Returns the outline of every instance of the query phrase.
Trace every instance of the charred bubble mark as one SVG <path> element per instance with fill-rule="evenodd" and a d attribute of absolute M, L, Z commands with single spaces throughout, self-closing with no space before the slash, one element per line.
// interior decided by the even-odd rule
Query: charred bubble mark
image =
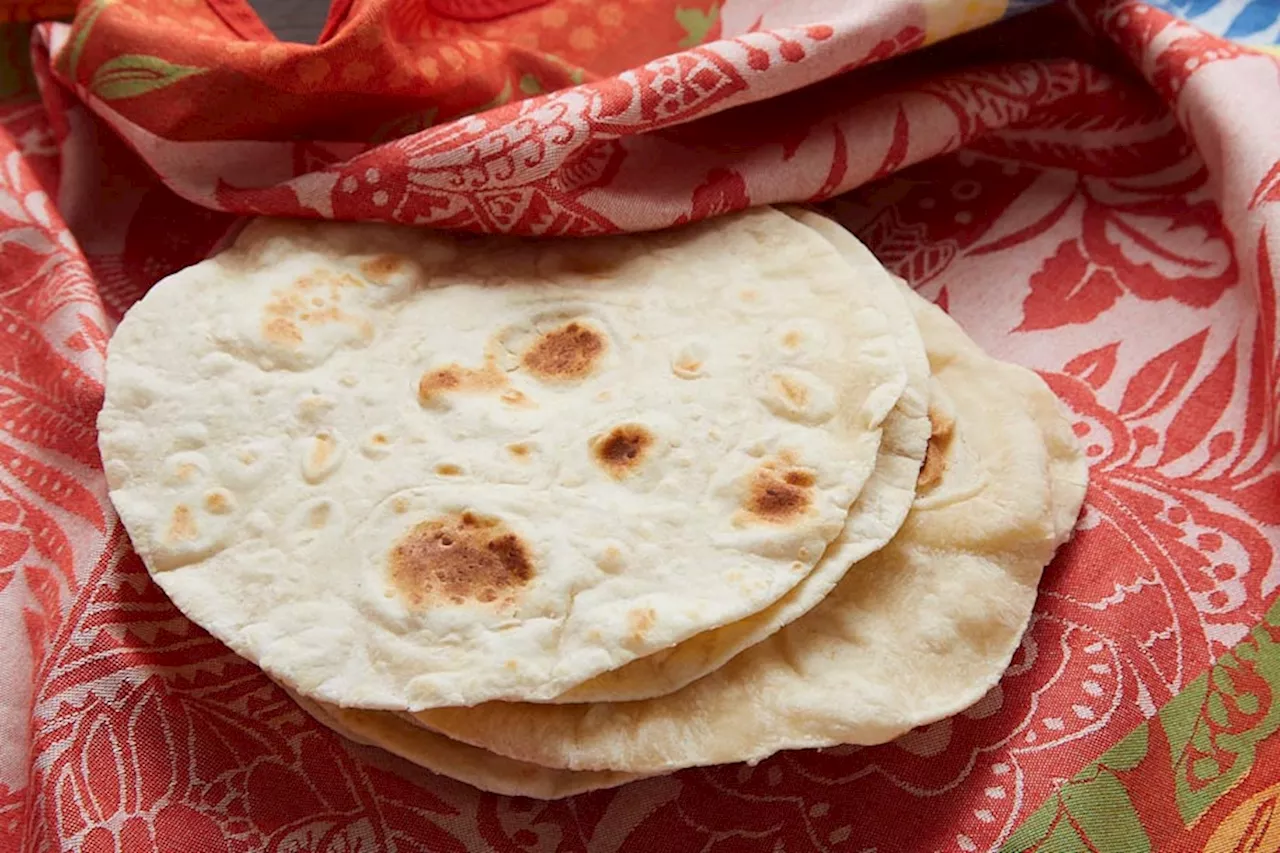
<path fill-rule="evenodd" d="M 614 427 L 607 435 L 598 437 L 593 441 L 592 452 L 597 463 L 615 479 L 623 479 L 638 470 L 643 464 L 655 442 L 653 434 L 644 426 L 636 424 L 625 424 Z"/>
<path fill-rule="evenodd" d="M 931 427 L 931 434 L 927 445 L 924 459 L 917 481 L 917 490 L 927 490 L 938 484 L 944 476 L 947 463 L 947 456 L 954 431 L 954 421 L 935 407 L 930 407 L 929 416 Z"/>
<path fill-rule="evenodd" d="M 744 508 L 748 517 L 757 521 L 775 525 L 784 525 L 793 523 L 807 514 L 813 503 L 813 492 L 816 480 L 812 471 L 799 467 L 790 458 L 763 463 L 753 474 L 749 480 Z"/>
<path fill-rule="evenodd" d="M 571 321 L 544 334 L 524 352 L 521 361 L 525 369 L 538 378 L 549 381 L 571 381 L 586 378 L 594 371 L 607 349 L 607 340 L 601 332 L 580 321 Z"/>
<path fill-rule="evenodd" d="M 492 603 L 500 599 L 509 600 L 533 579 L 535 572 L 528 545 L 499 519 L 467 511 L 422 521 L 410 529 L 391 549 L 388 561 L 392 586 L 415 607 L 472 602 Z"/>

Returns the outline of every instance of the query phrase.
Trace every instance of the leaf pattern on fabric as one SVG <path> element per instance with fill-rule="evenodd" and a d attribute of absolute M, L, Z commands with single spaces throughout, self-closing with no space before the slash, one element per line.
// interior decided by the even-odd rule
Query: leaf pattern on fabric
<path fill-rule="evenodd" d="M 205 73 L 208 69 L 170 63 L 158 57 L 139 54 L 125 54 L 110 59 L 97 68 L 90 83 L 90 90 L 96 95 L 106 100 L 117 100 L 136 97 L 166 88 L 185 78 Z"/>
<path fill-rule="evenodd" d="M 674 12 L 677 21 L 686 33 L 685 37 L 678 42 L 678 46 L 682 48 L 694 47 L 706 41 L 719 22 L 719 2 L 713 2 L 707 10 L 696 7 L 677 7 Z"/>
<path fill-rule="evenodd" d="M 1258 745 L 1269 741 L 1280 726 L 1280 703 L 1274 700 L 1280 688 L 1280 605 L 1277 601 L 1251 635 L 1163 707 L 1155 718 L 1143 724 L 1070 780 L 1021 824 L 1001 849 L 1006 853 L 1057 853 L 1063 851 L 1153 850 L 1151 836 L 1178 840 L 1181 849 L 1269 851 L 1280 838 L 1280 821 L 1275 818 L 1280 786 L 1265 787 L 1240 804 L 1233 803 L 1221 821 L 1203 821 L 1218 802 L 1240 797 L 1239 786 L 1252 773 L 1264 773 L 1264 787 L 1274 771 L 1270 759 L 1256 761 Z M 1196 845 L 1190 834 L 1193 829 L 1198 837 L 1207 836 L 1207 846 Z"/>

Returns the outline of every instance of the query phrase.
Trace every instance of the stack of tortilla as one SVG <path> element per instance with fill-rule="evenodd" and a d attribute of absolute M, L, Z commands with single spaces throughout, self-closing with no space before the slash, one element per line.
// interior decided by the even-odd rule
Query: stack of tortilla
<path fill-rule="evenodd" d="M 893 278 L 851 234 L 810 211 L 758 209 L 666 232 L 576 240 L 479 238 L 375 225 L 255 221 L 223 253 L 162 281 L 128 313 L 111 342 L 100 442 L 111 497 L 151 574 L 183 612 L 275 679 L 315 718 L 342 734 L 490 791 L 552 799 L 692 766 L 759 760 L 780 750 L 882 742 L 971 706 L 998 681 L 1027 628 L 1042 570 L 1071 532 L 1085 493 L 1086 465 L 1057 399 L 1033 372 L 986 356 L 951 319 Z"/>

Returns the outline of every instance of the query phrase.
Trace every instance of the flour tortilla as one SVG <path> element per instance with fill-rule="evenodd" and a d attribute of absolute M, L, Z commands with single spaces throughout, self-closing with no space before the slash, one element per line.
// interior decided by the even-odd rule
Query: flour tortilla
<path fill-rule="evenodd" d="M 906 389 L 884 423 L 880 452 L 873 472 L 853 506 L 847 524 L 812 571 L 802 582 L 771 606 L 754 615 L 695 636 L 674 647 L 634 661 L 618 669 L 606 672 L 551 700 L 556 703 L 634 701 L 668 694 L 723 666 L 729 660 L 798 618 L 821 602 L 851 566 L 883 547 L 900 528 L 911 506 L 930 431 L 928 412 L 929 365 L 921 337 L 904 291 L 867 248 L 845 229 L 820 214 L 799 208 L 782 208 L 783 212 L 814 231 L 837 249 L 849 267 L 849 275 L 886 315 L 907 374 Z"/>
<path fill-rule="evenodd" d="M 499 753 L 548 766 L 585 770 L 606 768 L 649 775 L 695 765 L 758 760 L 782 749 L 880 743 L 971 706 L 1000 679 L 1029 621 L 1041 572 L 1064 534 L 1063 523 L 1077 515 L 1083 495 L 1079 449 L 1043 396 L 1028 400 L 1027 389 L 1041 382 L 1026 370 L 987 358 L 942 311 L 913 297 L 936 383 L 937 447 L 944 455 L 939 478 L 923 490 L 895 540 L 848 573 L 821 605 L 712 674 L 670 695 L 639 702 L 579 705 L 490 703 L 474 708 L 448 708 L 412 715 L 418 724 Z M 1071 478 L 1066 484 L 1050 484 L 1057 475 Z"/>
<path fill-rule="evenodd" d="M 618 786 L 644 777 L 609 771 L 577 771 L 549 768 L 500 756 L 482 749 L 464 744 L 414 725 L 391 712 L 341 708 L 312 701 L 292 691 L 287 691 L 293 700 L 314 719 L 347 739 L 363 745 L 376 746 L 428 770 L 466 783 L 485 791 L 508 796 L 522 796 L 547 800 L 563 798 L 594 790 Z"/>
<path fill-rule="evenodd" d="M 806 577 L 843 526 L 876 461 L 882 423 L 906 388 L 906 372 L 884 315 L 829 244 L 779 211 L 755 210 L 672 232 L 558 243 L 458 237 L 382 226 L 259 221 L 240 234 L 231 250 L 161 282 L 126 316 L 110 345 L 100 440 L 111 496 L 151 574 L 188 616 L 282 682 L 308 696 L 350 707 L 415 710 L 495 699 L 547 700 L 596 675 L 769 607 Z"/>

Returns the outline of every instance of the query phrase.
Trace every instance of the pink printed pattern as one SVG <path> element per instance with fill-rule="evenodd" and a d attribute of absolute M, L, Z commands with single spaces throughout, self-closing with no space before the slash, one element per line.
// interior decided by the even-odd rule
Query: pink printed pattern
<path fill-rule="evenodd" d="M 41 62 L 46 103 L 0 111 L 0 614 L 17 647 L 1 661 L 10 737 L 0 739 L 0 849 L 278 851 L 646 851 L 657 837 L 696 851 L 983 850 L 995 848 L 1057 785 L 1162 705 L 1247 632 L 1275 595 L 1279 503 L 1275 265 L 1280 191 L 1280 77 L 1274 59 L 1237 47 L 1136 2 L 1098 3 L 1078 19 L 1051 8 L 903 59 L 923 44 L 930 10 L 904 2 L 874 20 L 774 21 L 766 9 L 730 2 L 720 12 L 724 37 L 622 73 L 425 129 L 375 147 L 342 141 L 167 140 L 90 93 L 71 94 Z M 992 352 L 1041 370 L 1070 409 L 1093 470 L 1081 531 L 1049 569 L 1035 620 L 1003 682 L 972 709 L 881 747 L 784 754 L 758 765 L 699 769 L 551 804 L 485 795 L 320 730 L 263 677 L 180 616 L 146 576 L 106 502 L 93 431 L 110 322 L 161 276 L 208 253 L 240 213 L 371 219 L 490 232 L 585 235 L 665 226 L 779 200 L 821 200 L 892 268 L 945 307 Z M 43 46 L 69 51 L 66 28 L 45 27 Z M 90 163 L 119 180 L 88 181 Z"/>

